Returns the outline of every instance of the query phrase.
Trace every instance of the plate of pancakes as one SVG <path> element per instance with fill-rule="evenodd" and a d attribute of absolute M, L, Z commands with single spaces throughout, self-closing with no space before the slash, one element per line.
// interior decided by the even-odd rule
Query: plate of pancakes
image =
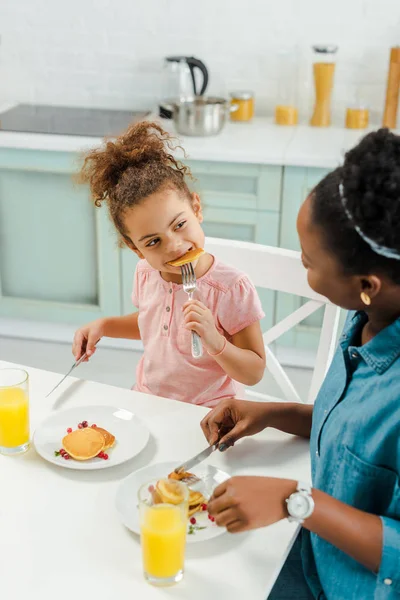
<path fill-rule="evenodd" d="M 189 486 L 189 511 L 187 543 L 195 543 L 211 539 L 224 533 L 226 529 L 217 526 L 209 517 L 206 507 L 208 501 L 214 489 L 221 483 L 230 478 L 229 474 L 211 465 L 201 463 L 190 472 L 197 476 L 200 481 Z M 116 500 L 116 506 L 121 522 L 131 531 L 140 535 L 140 530 L 138 500 L 138 491 L 142 485 L 157 480 L 166 480 L 177 466 L 177 462 L 164 462 L 154 464 L 135 471 L 121 482 L 117 491 Z M 168 497 L 171 490 L 165 488 L 165 484 L 161 481 L 161 485 L 157 484 L 156 489 L 164 503 L 173 503 L 172 499 Z M 190 519 L 195 520 L 195 525 L 191 523 Z"/>
<path fill-rule="evenodd" d="M 108 406 L 83 406 L 53 413 L 37 427 L 33 437 L 33 443 L 39 455 L 49 462 L 64 468 L 82 470 L 95 470 L 109 468 L 123 463 L 133 458 L 143 450 L 149 440 L 149 431 L 139 418 L 129 410 Z M 64 460 L 66 454 L 69 460 Z"/>

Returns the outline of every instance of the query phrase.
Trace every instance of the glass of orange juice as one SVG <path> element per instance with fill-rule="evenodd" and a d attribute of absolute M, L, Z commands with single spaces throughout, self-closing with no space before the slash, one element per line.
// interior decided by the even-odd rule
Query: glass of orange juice
<path fill-rule="evenodd" d="M 0 453 L 7 455 L 13 455 L 22 453 L 28 450 L 30 443 L 29 416 L 29 377 L 27 372 L 21 369 L 13 368 L 7 368 L 5 369 L 0 369 Z"/>
<path fill-rule="evenodd" d="M 144 576 L 149 583 L 158 586 L 166 586 L 175 584 L 183 578 L 188 516 L 188 501 L 189 491 L 186 485 L 180 482 L 165 479 L 145 483 L 138 491 L 139 502 L 141 541 Z"/>

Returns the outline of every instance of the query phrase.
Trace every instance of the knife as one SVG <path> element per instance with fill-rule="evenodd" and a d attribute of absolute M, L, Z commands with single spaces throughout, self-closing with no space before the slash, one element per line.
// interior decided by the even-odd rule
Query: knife
<path fill-rule="evenodd" d="M 63 382 L 79 364 L 81 364 L 85 358 L 87 358 L 86 352 L 79 360 L 74 363 L 70 369 L 45 397 L 46 398 L 50 396 Z"/>
<path fill-rule="evenodd" d="M 67 373 L 62 378 L 52 389 L 45 397 L 46 398 L 50 396 L 72 372 L 75 368 L 79 366 L 87 357 L 86 351 L 80 358 L 80 359 L 75 362 Z M 95 345 L 100 341 L 100 338 L 98 339 Z"/>
<path fill-rule="evenodd" d="M 217 445 L 211 445 L 204 450 L 197 454 L 192 458 L 176 468 L 175 468 L 174 472 L 177 473 L 185 472 L 191 469 L 207 458 L 217 447 Z"/>

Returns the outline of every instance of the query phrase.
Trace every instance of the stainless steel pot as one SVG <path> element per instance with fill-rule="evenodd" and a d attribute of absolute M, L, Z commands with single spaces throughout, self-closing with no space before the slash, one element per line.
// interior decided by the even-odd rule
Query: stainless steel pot
<path fill-rule="evenodd" d="M 210 136 L 218 134 L 223 128 L 230 113 L 238 109 L 238 105 L 231 105 L 230 101 L 223 98 L 203 96 L 181 101 L 167 101 L 166 104 L 172 111 L 172 117 L 178 133 L 182 135 L 193 136 Z"/>

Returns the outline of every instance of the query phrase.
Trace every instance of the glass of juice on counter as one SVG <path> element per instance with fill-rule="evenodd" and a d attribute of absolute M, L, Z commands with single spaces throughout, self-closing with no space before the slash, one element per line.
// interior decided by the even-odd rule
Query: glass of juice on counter
<path fill-rule="evenodd" d="M 7 455 L 15 455 L 27 451 L 30 444 L 29 417 L 29 377 L 27 372 L 21 369 L 13 368 L 0 369 L 0 453 Z"/>
<path fill-rule="evenodd" d="M 166 479 L 162 479 L 144 484 L 138 491 L 139 502 L 141 541 L 144 576 L 149 583 L 158 586 L 167 586 L 177 583 L 183 578 L 188 516 L 188 501 L 189 491 L 186 485 L 180 482 Z"/>

